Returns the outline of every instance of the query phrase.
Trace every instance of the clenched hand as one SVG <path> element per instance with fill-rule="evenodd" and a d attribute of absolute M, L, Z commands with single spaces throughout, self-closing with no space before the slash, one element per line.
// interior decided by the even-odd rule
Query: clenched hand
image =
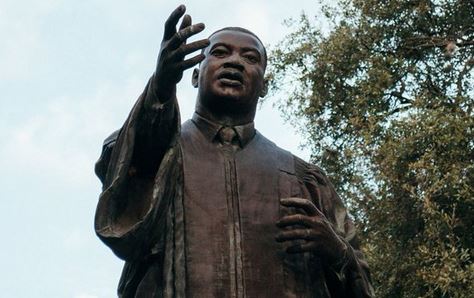
<path fill-rule="evenodd" d="M 323 260 L 330 264 L 338 263 L 347 258 L 347 252 L 350 247 L 334 230 L 331 224 L 322 212 L 309 200 L 301 198 L 287 198 L 279 200 L 282 205 L 288 207 L 294 207 L 299 213 L 284 216 L 277 222 L 277 226 L 282 230 L 276 237 L 277 242 L 289 242 L 287 249 L 287 253 L 298 253 L 311 252 L 318 256 Z"/>

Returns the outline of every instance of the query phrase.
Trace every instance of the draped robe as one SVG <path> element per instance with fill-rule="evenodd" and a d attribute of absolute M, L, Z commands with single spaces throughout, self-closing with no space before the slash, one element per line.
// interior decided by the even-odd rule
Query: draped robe
<path fill-rule="evenodd" d="M 372 292 L 368 268 L 359 249 L 354 226 L 341 200 L 322 170 L 279 148 L 253 129 L 253 123 L 235 129 L 238 135 L 236 149 L 231 152 L 224 150 L 216 135 L 222 126 L 196 115 L 181 126 L 176 98 L 154 106 L 152 112 L 144 108 L 144 98 L 154 96 L 148 84 L 122 128 L 105 140 L 102 154 L 96 165 L 96 172 L 104 185 L 96 211 L 95 226 L 97 235 L 119 257 L 126 261 L 119 284 L 119 297 L 370 297 Z M 309 253 L 290 255 L 284 251 L 285 245 L 274 241 L 277 232 L 276 221 L 284 215 L 295 211 L 279 205 L 279 198 L 300 197 L 311 200 L 328 219 L 339 236 L 351 246 L 350 252 L 355 264 L 347 267 L 347 260 L 343 260 L 336 266 L 327 264 L 324 260 Z M 158 144 L 150 151 L 143 150 L 139 140 L 144 137 L 156 138 Z"/>

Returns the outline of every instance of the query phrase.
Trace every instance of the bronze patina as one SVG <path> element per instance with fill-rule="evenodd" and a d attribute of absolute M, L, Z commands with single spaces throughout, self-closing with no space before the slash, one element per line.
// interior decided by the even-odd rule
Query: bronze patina
<path fill-rule="evenodd" d="M 264 75 L 267 61 L 265 47 L 257 36 L 242 27 L 227 27 L 212 34 L 209 38 L 186 44 L 187 39 L 204 30 L 204 23 L 193 24 L 183 5 L 179 6 L 167 20 L 156 69 L 123 126 L 105 140 L 102 154 L 96 165 L 96 172 L 103 184 L 95 219 L 96 233 L 125 263 L 118 291 L 121 297 L 372 297 L 367 265 L 358 247 L 354 226 L 341 200 L 323 171 L 278 147 L 258 132 L 253 125 L 258 99 L 266 94 Z M 192 83 L 198 90 L 195 113 L 191 119 L 181 124 L 176 96 L 176 84 L 182 79 L 183 71 L 196 66 Z M 184 57 L 195 52 L 195 56 L 189 59 Z M 181 18 L 180 28 L 175 29 Z"/>

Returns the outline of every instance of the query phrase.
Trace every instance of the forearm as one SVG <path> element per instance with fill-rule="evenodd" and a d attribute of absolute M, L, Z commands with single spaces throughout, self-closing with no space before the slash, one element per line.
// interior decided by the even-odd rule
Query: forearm
<path fill-rule="evenodd" d="M 184 15 L 185 7 L 181 5 L 171 13 L 165 24 L 165 30 L 159 53 L 155 72 L 149 81 L 142 96 L 143 102 L 137 118 L 138 123 L 135 138 L 135 145 L 131 173 L 143 177 L 154 176 L 165 153 L 177 137 L 179 130 L 179 114 L 176 102 L 176 85 L 182 78 L 184 71 L 201 62 L 205 58 L 202 53 L 186 60 L 185 56 L 194 52 L 201 50 L 209 45 L 209 40 L 204 39 L 189 43 L 185 43 L 188 38 L 204 30 L 204 23 L 193 24 L 190 15 Z M 181 17 L 183 18 L 178 32 L 176 27 Z"/>
<path fill-rule="evenodd" d="M 158 168 L 165 153 L 176 137 L 179 129 L 179 110 L 177 105 L 175 88 L 168 90 L 159 90 L 156 84 L 154 74 L 150 79 L 142 95 L 143 105 L 137 115 L 135 142 L 131 173 L 141 176 L 151 176 L 155 175 Z"/>
<path fill-rule="evenodd" d="M 185 56 L 209 46 L 209 41 L 205 39 L 187 44 L 186 39 L 204 30 L 204 23 L 192 25 L 190 16 L 185 14 L 185 6 L 180 6 L 171 13 L 165 24 L 165 30 L 155 71 L 118 134 L 114 136 L 113 142 L 106 143 L 103 148 L 103 153 L 96 166 L 96 172 L 103 183 L 103 191 L 100 197 L 95 218 L 95 230 L 98 235 L 117 255 L 126 260 L 136 260 L 150 253 L 164 233 L 162 229 L 166 228 L 165 220 L 170 200 L 175 197 L 181 168 L 175 165 L 179 163 L 179 146 L 175 146 L 179 135 L 180 121 L 176 97 L 176 85 L 181 79 L 184 71 L 201 62 L 204 58 L 203 53 L 184 61 Z M 183 19 L 177 33 L 176 26 L 182 16 Z"/>
<path fill-rule="evenodd" d="M 146 235 L 152 227 L 156 226 L 161 217 L 156 218 L 156 212 L 152 212 L 156 202 L 153 192 L 155 181 L 159 166 L 163 161 L 165 153 L 168 152 L 173 140 L 177 135 L 179 127 L 179 116 L 175 98 L 165 102 L 160 106 L 156 104 L 157 111 L 144 106 L 145 98 L 156 100 L 155 94 L 150 93 L 150 81 L 118 133 L 113 134 L 106 141 L 103 147 L 103 152 L 96 166 L 96 171 L 103 184 L 103 191 L 100 197 L 96 213 L 95 227 L 98 235 L 120 257 L 127 260 L 138 258 L 145 254 L 154 240 Z"/>

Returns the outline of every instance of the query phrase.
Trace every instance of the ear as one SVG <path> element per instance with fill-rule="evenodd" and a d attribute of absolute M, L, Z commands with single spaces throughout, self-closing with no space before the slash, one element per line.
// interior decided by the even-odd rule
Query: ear
<path fill-rule="evenodd" d="M 263 83 L 263 85 L 259 95 L 260 98 L 262 98 L 266 96 L 268 91 L 268 86 L 269 82 L 268 79 L 265 79 Z"/>
<path fill-rule="evenodd" d="M 192 76 L 192 83 L 193 87 L 198 88 L 199 74 L 199 70 L 198 68 L 194 68 Z"/>

